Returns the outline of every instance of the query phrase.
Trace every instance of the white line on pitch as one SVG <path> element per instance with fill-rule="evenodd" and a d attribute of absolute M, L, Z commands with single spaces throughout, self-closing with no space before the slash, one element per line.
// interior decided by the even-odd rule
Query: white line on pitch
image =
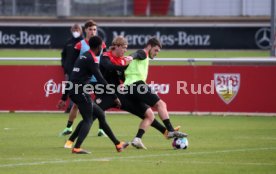
<path fill-rule="evenodd" d="M 265 147 L 261 148 L 256 148 L 238 149 L 234 149 L 217 151 L 201 152 L 192 152 L 173 154 L 168 154 L 148 155 L 135 156 L 121 157 L 107 157 L 90 159 L 86 159 L 68 160 L 64 160 L 44 161 L 36 162 L 24 163 L 8 164 L 4 164 L 0 165 L 0 168 L 10 167 L 27 166 L 42 165 L 47 164 L 51 164 L 70 163 L 81 162 L 100 161 L 109 161 L 113 160 L 132 159 L 139 159 L 155 157 L 170 156 L 175 156 L 194 155 L 214 154 L 224 153 L 239 152 L 257 151 L 266 150 L 275 150 L 276 148 L 276 147 Z"/>
<path fill-rule="evenodd" d="M 246 162 L 237 162 L 239 163 L 228 162 L 230 163 L 226 162 L 211 161 L 205 162 L 207 161 L 199 161 L 195 160 L 191 161 L 192 160 L 186 161 L 172 161 L 160 160 L 154 161 L 138 160 L 122 159 L 122 161 L 133 162 L 137 162 L 139 161 L 147 163 L 153 163 L 160 164 L 164 163 L 181 164 L 204 164 L 221 165 L 249 165 L 264 166 L 276 166 L 276 163 L 262 163 Z"/>

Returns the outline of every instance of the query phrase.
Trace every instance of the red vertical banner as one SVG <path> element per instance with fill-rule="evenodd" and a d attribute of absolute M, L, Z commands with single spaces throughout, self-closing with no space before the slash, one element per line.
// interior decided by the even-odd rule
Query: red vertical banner
<path fill-rule="evenodd" d="M 159 16 L 163 15 L 164 16 L 168 14 L 168 12 L 170 4 L 170 0 L 161 0 L 163 1 L 157 0 L 134 0 L 134 7 L 133 5 L 134 11 L 134 15 L 139 16 L 143 16 L 147 15 L 146 13 L 148 6 L 150 9 L 150 15 L 153 16 Z"/>
<path fill-rule="evenodd" d="M 146 11 L 148 6 L 148 0 L 134 0 L 133 5 L 134 3 L 133 8 L 134 8 L 133 12 L 134 10 L 134 15 L 139 16 L 144 16 L 146 15 Z"/>
<path fill-rule="evenodd" d="M 150 14 L 153 16 L 163 16 L 168 15 L 168 12 L 170 4 L 170 0 L 161 0 L 163 1 L 157 0 L 151 0 L 150 3 Z"/>

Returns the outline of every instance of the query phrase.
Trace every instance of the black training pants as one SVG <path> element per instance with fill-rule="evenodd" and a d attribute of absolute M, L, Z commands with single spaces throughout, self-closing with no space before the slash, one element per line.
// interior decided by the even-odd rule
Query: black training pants
<path fill-rule="evenodd" d="M 100 125 L 107 135 L 112 141 L 115 145 L 120 143 L 119 142 L 114 135 L 111 129 L 107 123 L 105 118 L 104 111 L 96 104 L 92 101 L 90 95 L 83 93 L 80 93 L 76 94 L 70 94 L 70 97 L 74 103 L 78 106 L 79 111 L 83 119 L 84 120 L 80 121 L 75 130 L 72 134 L 69 139 L 70 140 L 74 142 L 75 139 L 78 138 L 74 147 L 79 149 L 81 145 L 84 140 L 88 134 L 93 122 L 96 118 L 99 120 Z"/>

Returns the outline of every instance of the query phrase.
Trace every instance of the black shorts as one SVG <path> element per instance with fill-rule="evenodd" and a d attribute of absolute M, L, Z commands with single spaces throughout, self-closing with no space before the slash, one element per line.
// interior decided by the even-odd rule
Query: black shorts
<path fill-rule="evenodd" d="M 84 93 L 80 93 L 80 90 L 78 94 L 76 94 L 72 91 L 70 91 L 69 96 L 73 102 L 77 105 L 83 119 L 83 120 L 91 122 L 97 117 L 94 115 L 93 114 L 93 101 L 91 99 L 90 95 Z"/>
<path fill-rule="evenodd" d="M 121 102 L 122 105 L 120 109 L 131 113 L 143 119 L 146 111 L 149 107 L 148 105 L 137 100 L 134 100 L 130 98 L 123 94 L 118 93 L 116 94 Z M 95 102 L 104 110 L 105 110 L 116 107 L 114 100 L 111 95 L 103 94 L 101 95 L 96 95 Z"/>
<path fill-rule="evenodd" d="M 146 84 L 142 81 L 139 81 L 127 86 L 126 87 L 125 89 L 127 93 L 126 95 L 132 100 L 138 101 L 150 106 L 153 107 L 160 99 L 158 95 L 156 93 L 152 92 L 151 88 Z"/>
<path fill-rule="evenodd" d="M 114 101 L 114 97 L 110 96 L 112 95 L 104 94 L 96 94 L 94 100 L 97 105 L 103 110 L 104 110 L 104 111 L 114 107 L 116 107 L 116 105 Z"/>

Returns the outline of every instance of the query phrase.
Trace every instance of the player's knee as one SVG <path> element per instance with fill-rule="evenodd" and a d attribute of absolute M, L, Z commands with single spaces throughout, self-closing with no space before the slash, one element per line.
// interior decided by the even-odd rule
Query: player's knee
<path fill-rule="evenodd" d="M 145 113 L 145 118 L 149 119 L 149 120 L 153 121 L 155 117 L 153 112 L 151 108 L 148 108 L 146 112 Z"/>
<path fill-rule="evenodd" d="M 98 113 L 100 114 L 96 114 L 98 115 L 94 117 L 97 118 L 99 120 L 100 124 L 105 123 L 106 122 L 105 117 L 105 115 L 101 113 Z"/>
<path fill-rule="evenodd" d="M 87 124 L 88 126 L 92 126 L 93 120 L 92 118 L 88 118 L 88 117 L 82 121 L 84 121 L 84 124 Z"/>
<path fill-rule="evenodd" d="M 88 122 L 89 127 L 91 127 L 92 126 L 93 120 L 92 120 Z"/>
<path fill-rule="evenodd" d="M 159 108 L 167 108 L 167 107 L 166 103 L 162 100 L 161 99 L 154 105 L 154 109 L 155 107 L 158 111 Z"/>
<path fill-rule="evenodd" d="M 73 104 L 72 109 L 70 109 L 75 111 L 79 109 L 78 108 L 76 104 Z"/>

